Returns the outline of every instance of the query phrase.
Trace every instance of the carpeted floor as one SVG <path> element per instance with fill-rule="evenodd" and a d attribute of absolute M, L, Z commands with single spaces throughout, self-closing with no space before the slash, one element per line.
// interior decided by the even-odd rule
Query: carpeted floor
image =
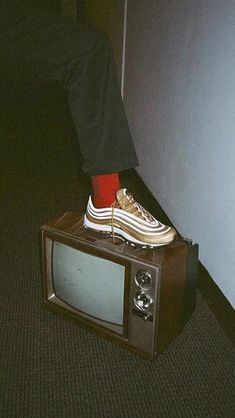
<path fill-rule="evenodd" d="M 39 233 L 40 225 L 67 210 L 84 211 L 90 186 L 88 180 L 77 167 L 74 155 L 73 132 L 71 128 L 65 98 L 56 86 L 44 86 L 40 88 L 21 88 L 15 92 L 13 87 L 9 90 L 2 87 L 0 120 L 1 134 L 1 188 L 0 211 L 1 233 L 0 237 L 1 253 L 0 271 L 1 289 L 1 381 L 0 418 L 74 418 L 78 417 L 125 418 L 176 418 L 233 417 L 235 404 L 234 393 L 234 349 L 202 297 L 198 294 L 196 311 L 182 333 L 168 349 L 153 361 L 147 361 L 88 332 L 46 311 L 42 302 L 39 251 Z M 133 174 L 126 172 L 123 177 L 127 187 L 133 190 Z M 138 198 L 142 196 L 139 190 L 134 190 Z"/>

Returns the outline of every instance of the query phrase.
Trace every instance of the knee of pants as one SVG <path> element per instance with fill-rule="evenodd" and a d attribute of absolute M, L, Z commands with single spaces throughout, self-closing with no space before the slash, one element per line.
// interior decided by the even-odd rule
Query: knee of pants
<path fill-rule="evenodd" d="M 83 71 L 87 71 L 87 77 L 89 73 L 102 73 L 107 66 L 112 62 L 112 67 L 115 67 L 112 45 L 108 35 L 106 33 L 88 28 L 86 28 L 83 33 L 81 30 L 77 45 L 76 51 L 73 45 L 71 55 L 62 71 L 62 83 L 65 85 L 66 89 L 74 84 L 80 78 Z"/>

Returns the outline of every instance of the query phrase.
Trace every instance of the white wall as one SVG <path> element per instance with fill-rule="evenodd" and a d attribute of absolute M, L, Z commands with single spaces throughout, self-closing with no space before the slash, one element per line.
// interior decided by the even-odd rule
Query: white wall
<path fill-rule="evenodd" d="M 135 141 L 140 161 L 139 174 L 166 212 L 175 226 L 183 236 L 191 238 L 200 245 L 200 260 L 233 306 L 235 306 L 235 0 L 128 0 L 125 87 L 124 99 L 128 118 Z"/>

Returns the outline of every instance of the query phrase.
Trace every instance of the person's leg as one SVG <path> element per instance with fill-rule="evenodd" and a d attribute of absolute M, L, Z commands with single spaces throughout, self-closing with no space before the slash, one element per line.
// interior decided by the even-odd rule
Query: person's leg
<path fill-rule="evenodd" d="M 113 53 L 109 39 L 105 34 L 89 30 L 87 27 L 83 27 L 81 32 L 80 56 L 77 57 L 78 61 L 72 70 L 72 79 L 69 80 L 68 86 L 70 107 L 73 118 L 80 140 L 80 145 L 82 153 L 84 159 L 83 170 L 87 173 L 92 176 L 120 171 L 137 166 L 138 162 L 129 127 L 127 122 L 119 87 L 117 82 L 116 71 L 114 65 Z"/>
<path fill-rule="evenodd" d="M 70 107 L 77 133 L 83 160 L 83 171 L 92 177 L 93 190 L 98 185 L 97 190 L 107 190 L 110 198 L 99 201 L 97 209 L 91 198 L 88 204 L 84 226 L 108 232 L 112 231 L 137 243 L 151 245 L 162 245 L 171 241 L 174 237 L 174 231 L 158 222 L 146 211 L 124 190 L 119 190 L 118 173 L 123 170 L 134 167 L 138 164 L 135 150 L 127 122 L 121 97 L 116 78 L 112 50 L 107 35 L 89 29 L 87 26 L 42 12 L 27 12 L 26 16 L 21 14 L 18 19 L 0 39 L 0 51 L 2 63 L 2 69 L 7 69 L 7 76 L 17 78 L 50 80 L 58 80 L 68 92 Z M 110 201 L 116 196 L 116 208 L 110 209 Z M 93 192 L 95 203 L 97 197 Z"/>
<path fill-rule="evenodd" d="M 83 171 L 92 176 L 93 195 L 96 204 L 106 206 L 111 196 L 121 187 L 117 178 L 120 171 L 137 166 L 138 162 L 126 118 L 116 78 L 112 49 L 108 38 L 105 34 L 92 30 L 86 25 L 44 12 L 19 8 L 17 10 L 5 11 L 4 20 L 4 29 L 1 34 L 0 44 L 1 66 L 0 73 L 5 71 L 6 77 L 30 80 L 58 80 L 68 92 L 69 103 L 72 116 L 78 136 L 79 146 L 83 159 L 82 167 Z"/>
<path fill-rule="evenodd" d="M 48 79 L 59 81 L 68 92 L 70 109 L 77 133 L 81 152 L 83 159 L 83 171 L 89 175 L 96 175 L 117 172 L 137 166 L 138 162 L 133 142 L 127 122 L 117 81 L 112 50 L 108 37 L 104 34 L 90 29 L 87 25 L 44 12 L 27 10 L 25 15 L 21 12 L 17 22 L 14 22 L 14 28 L 10 27 L 7 33 L 0 42 L 1 57 L 3 61 L 2 66 L 7 68 L 7 75 L 14 78 Z"/>

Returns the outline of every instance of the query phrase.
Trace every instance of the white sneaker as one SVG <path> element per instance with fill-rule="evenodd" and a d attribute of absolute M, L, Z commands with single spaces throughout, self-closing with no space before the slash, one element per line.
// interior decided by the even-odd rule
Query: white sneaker
<path fill-rule="evenodd" d="M 94 207 L 91 197 L 89 199 L 85 216 L 84 217 L 84 227 L 113 234 L 120 237 L 126 241 L 146 247 L 154 247 L 166 245 L 172 242 L 177 232 L 172 228 L 161 223 L 154 218 L 150 213 L 134 200 L 133 196 L 124 189 L 120 189 L 116 195 L 116 201 L 111 207 L 103 208 L 98 208 Z"/>

